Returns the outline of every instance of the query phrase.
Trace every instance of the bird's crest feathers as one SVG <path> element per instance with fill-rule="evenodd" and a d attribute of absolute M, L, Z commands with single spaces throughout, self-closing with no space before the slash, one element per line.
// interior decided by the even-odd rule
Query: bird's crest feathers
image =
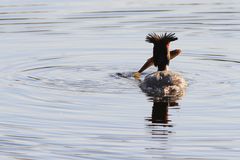
<path fill-rule="evenodd" d="M 156 44 L 161 43 L 168 43 L 172 41 L 174 41 L 178 39 L 179 38 L 175 37 L 175 33 L 167 33 L 159 35 L 153 32 L 153 33 L 148 34 L 146 37 L 146 41 L 150 43 Z"/>

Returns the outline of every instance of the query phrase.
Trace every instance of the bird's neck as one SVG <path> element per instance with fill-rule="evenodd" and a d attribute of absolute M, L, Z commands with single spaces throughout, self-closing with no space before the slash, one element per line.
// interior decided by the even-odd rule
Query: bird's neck
<path fill-rule="evenodd" d="M 169 70 L 169 66 L 167 65 L 163 66 L 159 65 L 158 67 L 158 71 L 168 71 Z"/>

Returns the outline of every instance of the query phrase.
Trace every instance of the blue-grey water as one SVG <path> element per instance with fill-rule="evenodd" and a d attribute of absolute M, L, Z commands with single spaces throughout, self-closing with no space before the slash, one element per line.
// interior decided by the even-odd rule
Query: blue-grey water
<path fill-rule="evenodd" d="M 240 2 L 236 0 L 181 0 L 159 1 L 137 0 L 93 0 L 89 1 L 61 0 L 42 1 L 28 0 L 1 0 L 0 5 L 0 141 L 0 159 L 5 160 L 89 160 L 151 160 L 238 160 L 240 156 L 240 49 Z M 146 34 L 151 32 L 161 33 L 166 32 L 175 32 L 179 40 L 172 43 L 171 49 L 182 48 L 182 55 L 171 61 L 170 67 L 171 70 L 182 74 L 188 84 L 185 94 L 182 98 L 172 103 L 154 102 L 142 92 L 134 78 L 120 78 L 117 73 L 130 73 L 138 70 L 141 66 L 152 54 L 152 45 L 144 41 Z M 157 69 L 153 67 L 145 71 L 143 76 L 153 72 Z"/>

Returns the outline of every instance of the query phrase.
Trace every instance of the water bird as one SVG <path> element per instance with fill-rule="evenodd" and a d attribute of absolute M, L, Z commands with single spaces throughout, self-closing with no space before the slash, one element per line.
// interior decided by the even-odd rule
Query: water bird
<path fill-rule="evenodd" d="M 185 87 L 186 87 L 186 82 L 182 76 L 178 73 L 170 71 L 169 68 L 170 60 L 174 58 L 180 54 L 182 50 L 178 49 L 175 50 L 171 51 L 170 50 L 170 42 L 175 41 L 178 39 L 175 35 L 175 33 L 166 33 L 159 35 L 155 33 L 151 33 L 146 36 L 146 42 L 153 43 L 153 56 L 147 60 L 143 66 L 142 66 L 138 72 L 135 72 L 133 76 L 136 78 L 139 78 L 144 70 L 153 65 L 159 69 L 155 72 L 148 75 L 144 78 L 143 82 L 140 83 L 140 87 L 143 91 L 144 92 L 151 96 L 159 95 L 162 96 L 179 96 L 179 97 L 183 95 Z"/>

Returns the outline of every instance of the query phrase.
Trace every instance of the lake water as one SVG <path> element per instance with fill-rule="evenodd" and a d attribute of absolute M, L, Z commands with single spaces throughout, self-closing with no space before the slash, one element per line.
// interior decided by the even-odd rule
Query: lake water
<path fill-rule="evenodd" d="M 165 1 L 129 0 L 118 1 L 110 0 L 96 1 L 52 0 L 39 1 L 31 0 L 13 1 L 1 0 L 0 5 L 0 72 L 0 158 L 4 160 L 77 160 L 81 159 L 112 160 L 147 160 L 237 160 L 240 156 L 240 52 L 240 2 L 235 0 L 187 0 L 179 1 L 175 0 Z M 152 32 L 160 33 L 169 32 L 175 32 L 179 40 L 172 43 L 171 49 L 182 48 L 182 55 L 172 61 L 170 67 L 172 71 L 181 73 L 188 83 L 185 95 L 180 99 L 170 103 L 162 102 L 154 102 L 142 92 L 134 78 L 120 78 L 117 73 L 130 73 L 138 70 L 141 66 L 152 54 L 152 45 L 144 41 L 147 34 Z M 157 69 L 153 67 L 145 71 L 144 76 L 155 71 Z"/>

